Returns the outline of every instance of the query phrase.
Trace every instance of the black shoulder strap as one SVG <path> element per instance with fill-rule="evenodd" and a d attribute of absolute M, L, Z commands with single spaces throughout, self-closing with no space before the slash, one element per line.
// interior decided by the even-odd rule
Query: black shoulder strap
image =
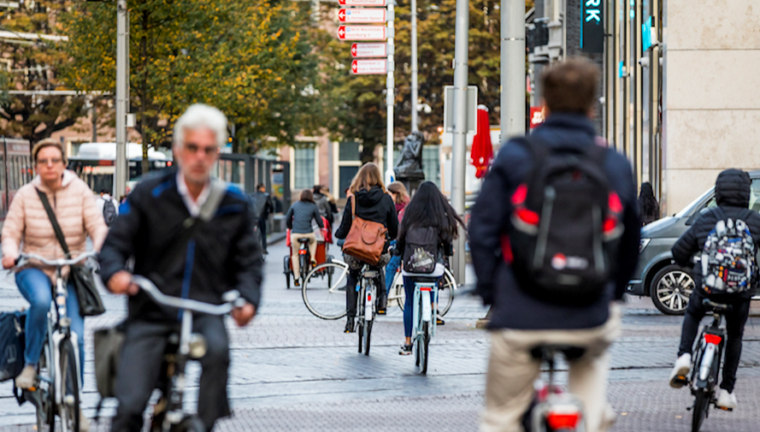
<path fill-rule="evenodd" d="M 53 227 L 57 239 L 60 244 L 67 259 L 70 258 L 70 252 L 61 229 L 59 225 L 56 217 L 45 193 L 35 187 L 38 195 L 45 209 L 49 219 Z"/>

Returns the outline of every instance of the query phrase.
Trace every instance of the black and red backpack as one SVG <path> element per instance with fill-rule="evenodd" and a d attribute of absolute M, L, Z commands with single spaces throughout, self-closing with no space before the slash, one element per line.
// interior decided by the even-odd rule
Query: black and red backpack
<path fill-rule="evenodd" d="M 582 147 L 551 147 L 534 137 L 528 137 L 519 141 L 532 155 L 533 167 L 523 183 L 519 185 L 511 197 L 513 208 L 509 233 L 502 238 L 502 250 L 505 260 L 510 263 L 521 289 L 536 297 L 548 302 L 579 305 L 591 303 L 602 296 L 616 269 L 618 241 L 623 232 L 622 217 L 623 208 L 618 195 L 610 188 L 604 165 L 608 150 L 595 144 Z"/>

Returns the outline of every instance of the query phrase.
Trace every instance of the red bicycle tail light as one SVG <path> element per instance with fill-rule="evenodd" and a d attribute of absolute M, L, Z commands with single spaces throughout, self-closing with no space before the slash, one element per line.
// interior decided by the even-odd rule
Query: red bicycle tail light
<path fill-rule="evenodd" d="M 712 334 L 705 334 L 704 337 L 706 343 L 711 344 L 718 345 L 722 342 L 722 337 L 718 335 Z"/>
<path fill-rule="evenodd" d="M 557 412 L 550 412 L 547 414 L 546 421 L 551 430 L 575 430 L 579 423 L 581 416 L 580 412 L 576 411 L 572 412 L 563 413 Z"/>
<path fill-rule="evenodd" d="M 299 255 L 305 255 L 307 254 L 307 250 L 305 249 L 300 249 L 299 251 Z"/>

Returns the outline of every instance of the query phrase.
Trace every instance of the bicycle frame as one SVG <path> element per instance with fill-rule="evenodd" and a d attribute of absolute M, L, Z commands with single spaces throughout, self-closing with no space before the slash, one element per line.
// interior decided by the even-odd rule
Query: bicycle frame
<path fill-rule="evenodd" d="M 714 313 L 712 326 L 704 328 L 700 335 L 700 364 L 695 368 L 696 378 L 693 383 L 694 390 L 701 389 L 707 389 L 711 391 L 717 383 L 713 374 L 716 359 L 717 361 L 717 369 L 720 369 L 720 364 L 722 360 L 723 348 L 726 334 L 725 329 L 721 327 L 722 321 L 722 315 L 718 313 Z"/>
<path fill-rule="evenodd" d="M 413 326 L 412 335 L 415 340 L 421 338 L 423 335 L 420 329 L 424 326 L 421 325 L 426 322 L 431 324 L 431 337 L 435 337 L 437 320 L 433 318 L 432 303 L 432 299 L 438 299 L 438 284 L 434 282 L 415 282 L 414 303 L 417 307 L 413 307 Z"/>

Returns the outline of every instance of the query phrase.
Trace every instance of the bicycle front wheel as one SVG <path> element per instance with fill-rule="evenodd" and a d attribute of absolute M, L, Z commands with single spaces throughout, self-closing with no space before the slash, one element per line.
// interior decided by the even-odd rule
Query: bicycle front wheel
<path fill-rule="evenodd" d="M 75 348 L 70 339 L 66 338 L 61 341 L 60 350 L 60 375 L 61 389 L 63 394 L 61 399 L 62 403 L 58 408 L 58 412 L 61 422 L 61 428 L 63 432 L 78 432 L 80 429 L 80 392 L 78 375 L 79 371 Z"/>
<path fill-rule="evenodd" d="M 317 317 L 326 320 L 336 320 L 345 317 L 347 313 L 346 306 L 346 281 L 348 273 L 348 266 L 338 262 L 328 262 L 315 267 L 302 282 L 302 298 L 308 310 Z"/>

